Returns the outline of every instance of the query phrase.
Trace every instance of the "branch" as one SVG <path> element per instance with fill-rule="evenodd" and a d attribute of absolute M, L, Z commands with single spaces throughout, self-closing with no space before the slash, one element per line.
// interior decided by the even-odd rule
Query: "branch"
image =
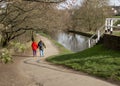
<path fill-rule="evenodd" d="M 11 33 L 16 33 L 22 30 L 37 30 L 33 28 L 29 28 L 27 27 L 25 28 L 21 28 L 13 30 L 7 31 L 6 32 L 5 30 L 1 32 L 8 33 L 10 34 Z"/>
<path fill-rule="evenodd" d="M 28 18 L 30 17 L 26 16 L 21 20 L 19 20 L 13 21 L 14 26 L 13 24 L 12 27 L 13 28 L 21 24 Z M 10 24 L 11 24 L 11 23 L 10 22 Z M 15 23 L 16 23 L 16 24 L 15 25 Z"/>
<path fill-rule="evenodd" d="M 36 2 L 47 3 L 60 3 L 66 1 L 64 0 L 23 0 L 26 1 Z"/>
<path fill-rule="evenodd" d="M 9 39 L 11 40 L 25 33 L 27 31 L 24 31 L 20 33 L 15 35 Z"/>
<path fill-rule="evenodd" d="M 10 15 L 11 13 L 16 11 L 17 10 L 12 10 L 7 13 L 2 14 L 0 17 L 3 15 L 3 17 L 0 21 L 0 23 L 2 23 L 6 17 Z"/>
<path fill-rule="evenodd" d="M 28 30 L 35 30 L 37 29 L 29 28 L 19 28 L 17 31 L 17 32 L 21 30 L 25 30 L 24 31 L 18 34 L 17 34 L 10 38 L 10 40 L 14 39 L 14 38 L 19 36 L 25 33 L 27 29 Z"/>
<path fill-rule="evenodd" d="M 26 9 L 20 7 L 13 4 L 12 6 L 24 12 L 28 12 L 33 11 L 36 7 L 35 6 L 32 8 L 28 10 L 24 10 Z"/>

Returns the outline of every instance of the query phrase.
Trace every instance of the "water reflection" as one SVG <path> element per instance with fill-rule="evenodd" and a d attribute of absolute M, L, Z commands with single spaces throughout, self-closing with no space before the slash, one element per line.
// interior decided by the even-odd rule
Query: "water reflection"
<path fill-rule="evenodd" d="M 58 35 L 58 37 L 57 41 L 61 44 L 66 48 L 74 52 L 82 51 L 83 50 L 87 48 L 88 48 L 88 43 L 86 42 L 88 39 L 88 37 L 83 36 L 71 33 L 67 34 L 69 33 L 60 32 Z"/>

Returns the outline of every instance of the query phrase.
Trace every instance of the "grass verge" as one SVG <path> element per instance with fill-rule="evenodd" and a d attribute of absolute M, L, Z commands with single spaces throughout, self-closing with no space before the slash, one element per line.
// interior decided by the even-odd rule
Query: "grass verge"
<path fill-rule="evenodd" d="M 47 61 L 57 64 L 64 65 L 71 68 L 76 70 L 85 72 L 92 75 L 98 76 L 103 78 L 112 80 L 116 80 L 120 81 L 120 51 L 109 50 L 105 48 L 101 45 L 95 45 L 97 46 L 88 49 L 81 52 L 68 54 L 56 56 L 52 57 L 47 59 Z"/>

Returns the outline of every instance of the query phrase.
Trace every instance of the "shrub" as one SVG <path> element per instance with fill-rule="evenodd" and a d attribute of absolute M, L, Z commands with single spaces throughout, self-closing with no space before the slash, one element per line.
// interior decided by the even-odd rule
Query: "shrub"
<path fill-rule="evenodd" d="M 14 51 L 19 53 L 24 52 L 27 47 L 26 48 L 25 44 L 22 44 L 18 42 L 17 43 L 13 42 L 11 42 L 11 44 L 14 48 Z"/>
<path fill-rule="evenodd" d="M 113 24 L 116 26 L 119 24 L 120 24 L 120 20 L 119 20 Z"/>
<path fill-rule="evenodd" d="M 5 63 L 12 62 L 12 57 L 8 50 L 9 49 L 2 49 L 0 58 L 1 62 L 7 64 Z"/>

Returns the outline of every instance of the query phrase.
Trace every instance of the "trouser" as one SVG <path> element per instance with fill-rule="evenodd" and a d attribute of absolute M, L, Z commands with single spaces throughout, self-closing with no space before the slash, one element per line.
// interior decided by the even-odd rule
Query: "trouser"
<path fill-rule="evenodd" d="M 36 50 L 33 50 L 33 56 L 36 56 Z"/>
<path fill-rule="evenodd" d="M 44 50 L 42 49 L 40 49 L 40 56 L 44 56 Z"/>

